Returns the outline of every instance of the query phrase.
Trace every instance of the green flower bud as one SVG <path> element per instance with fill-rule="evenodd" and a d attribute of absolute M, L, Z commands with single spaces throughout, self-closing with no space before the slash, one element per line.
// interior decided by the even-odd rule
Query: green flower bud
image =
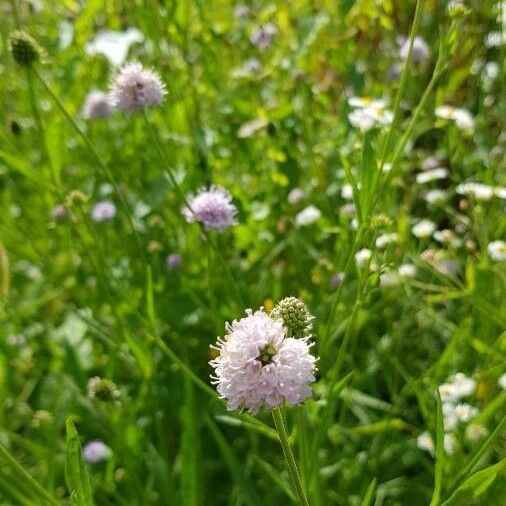
<path fill-rule="evenodd" d="M 10 38 L 10 49 L 14 59 L 19 65 L 28 66 L 41 59 L 43 52 L 37 42 L 29 35 L 25 32 L 17 30 L 11 33 Z"/>
<path fill-rule="evenodd" d="M 314 318 L 309 311 L 305 303 L 295 297 L 286 297 L 279 302 L 273 309 L 270 314 L 271 317 L 276 320 L 282 320 L 284 325 L 287 329 L 288 335 L 296 337 L 310 337 L 312 330 L 312 323 Z"/>
<path fill-rule="evenodd" d="M 119 390 L 114 382 L 108 379 L 104 378 L 97 377 L 93 377 L 88 381 L 87 388 L 87 395 L 89 399 L 96 400 L 104 402 L 113 402 L 118 401 L 121 395 Z"/>

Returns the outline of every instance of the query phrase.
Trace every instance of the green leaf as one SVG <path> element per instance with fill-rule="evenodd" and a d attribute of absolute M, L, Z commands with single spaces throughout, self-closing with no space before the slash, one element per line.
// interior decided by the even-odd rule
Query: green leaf
<path fill-rule="evenodd" d="M 448 500 L 444 502 L 441 506 L 469 506 L 477 498 L 481 495 L 484 494 L 500 474 L 504 474 L 506 470 L 506 458 L 494 465 L 490 466 L 483 470 L 477 472 L 465 481 L 453 494 Z"/>
<path fill-rule="evenodd" d="M 67 484 L 71 495 L 71 503 L 79 506 L 92 506 L 93 502 L 90 481 L 82 456 L 82 450 L 78 434 L 73 422 L 72 417 L 68 417 L 66 421 L 67 438 L 66 439 L 66 453 L 65 472 Z"/>
<path fill-rule="evenodd" d="M 363 499 L 361 503 L 361 506 L 370 506 L 372 503 L 376 495 L 377 482 L 377 478 L 374 478 L 368 487 L 366 491 Z"/>

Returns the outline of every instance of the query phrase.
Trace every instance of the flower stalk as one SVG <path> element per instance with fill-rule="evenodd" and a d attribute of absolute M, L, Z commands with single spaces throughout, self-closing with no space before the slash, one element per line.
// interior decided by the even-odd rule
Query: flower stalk
<path fill-rule="evenodd" d="M 272 414 L 280 442 L 291 479 L 294 490 L 301 506 L 310 506 L 306 496 L 301 479 L 289 441 L 280 407 L 272 409 Z"/>

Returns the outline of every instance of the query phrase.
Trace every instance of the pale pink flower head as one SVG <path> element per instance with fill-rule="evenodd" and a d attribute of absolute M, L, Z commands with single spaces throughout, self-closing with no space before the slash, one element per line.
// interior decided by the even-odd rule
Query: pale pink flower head
<path fill-rule="evenodd" d="M 233 203 L 231 194 L 224 188 L 213 184 L 209 189 L 201 188 L 197 194 L 189 197 L 187 206 L 182 209 L 182 213 L 187 222 L 191 223 L 196 221 L 202 223 L 206 229 L 210 229 L 223 230 L 235 224 L 236 220 L 237 209 Z"/>
<path fill-rule="evenodd" d="M 111 202 L 107 201 L 103 201 L 98 203 L 93 207 L 92 212 L 92 219 L 96 222 L 104 222 L 112 220 L 116 215 L 116 209 L 115 205 Z"/>
<path fill-rule="evenodd" d="M 90 464 L 95 464 L 108 459 L 112 454 L 111 449 L 103 442 L 99 440 L 94 440 L 89 442 L 84 446 L 83 451 L 83 457 L 84 461 Z"/>
<path fill-rule="evenodd" d="M 224 338 L 219 339 L 215 348 L 220 355 L 209 363 L 215 369 L 212 379 L 221 397 L 227 400 L 227 406 L 229 410 L 244 408 L 254 414 L 263 406 L 276 408 L 285 402 L 292 405 L 299 404 L 311 395 L 311 383 L 315 380 L 316 360 L 310 353 L 311 345 L 308 338 L 286 337 L 286 330 L 281 320 L 274 320 L 261 309 L 257 311 L 247 310 L 246 317 L 226 325 L 227 334 Z"/>
<path fill-rule="evenodd" d="M 96 119 L 104 119 L 110 117 L 113 110 L 109 96 L 101 91 L 93 90 L 86 96 L 83 108 L 83 115 L 85 119 L 93 120 Z"/>
<path fill-rule="evenodd" d="M 127 114 L 136 112 L 146 107 L 160 105 L 163 101 L 166 92 L 165 85 L 161 80 L 157 73 L 151 70 L 143 68 L 141 64 L 136 62 L 125 64 L 120 70 L 111 84 L 111 100 L 114 107 L 119 110 Z"/>

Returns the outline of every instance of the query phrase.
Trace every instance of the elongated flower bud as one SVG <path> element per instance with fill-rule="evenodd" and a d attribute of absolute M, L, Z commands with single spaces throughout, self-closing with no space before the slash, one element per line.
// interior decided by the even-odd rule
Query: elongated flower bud
<path fill-rule="evenodd" d="M 10 49 L 14 59 L 19 65 L 25 66 L 29 66 L 41 59 L 43 52 L 41 48 L 35 40 L 35 39 L 23 31 L 17 30 L 10 34 Z"/>
<path fill-rule="evenodd" d="M 310 337 L 312 332 L 312 323 L 314 318 L 309 311 L 305 303 L 295 297 L 286 297 L 279 302 L 273 309 L 270 314 L 271 318 L 275 320 L 282 320 L 283 323 L 287 330 L 288 335 L 299 337 Z"/>

